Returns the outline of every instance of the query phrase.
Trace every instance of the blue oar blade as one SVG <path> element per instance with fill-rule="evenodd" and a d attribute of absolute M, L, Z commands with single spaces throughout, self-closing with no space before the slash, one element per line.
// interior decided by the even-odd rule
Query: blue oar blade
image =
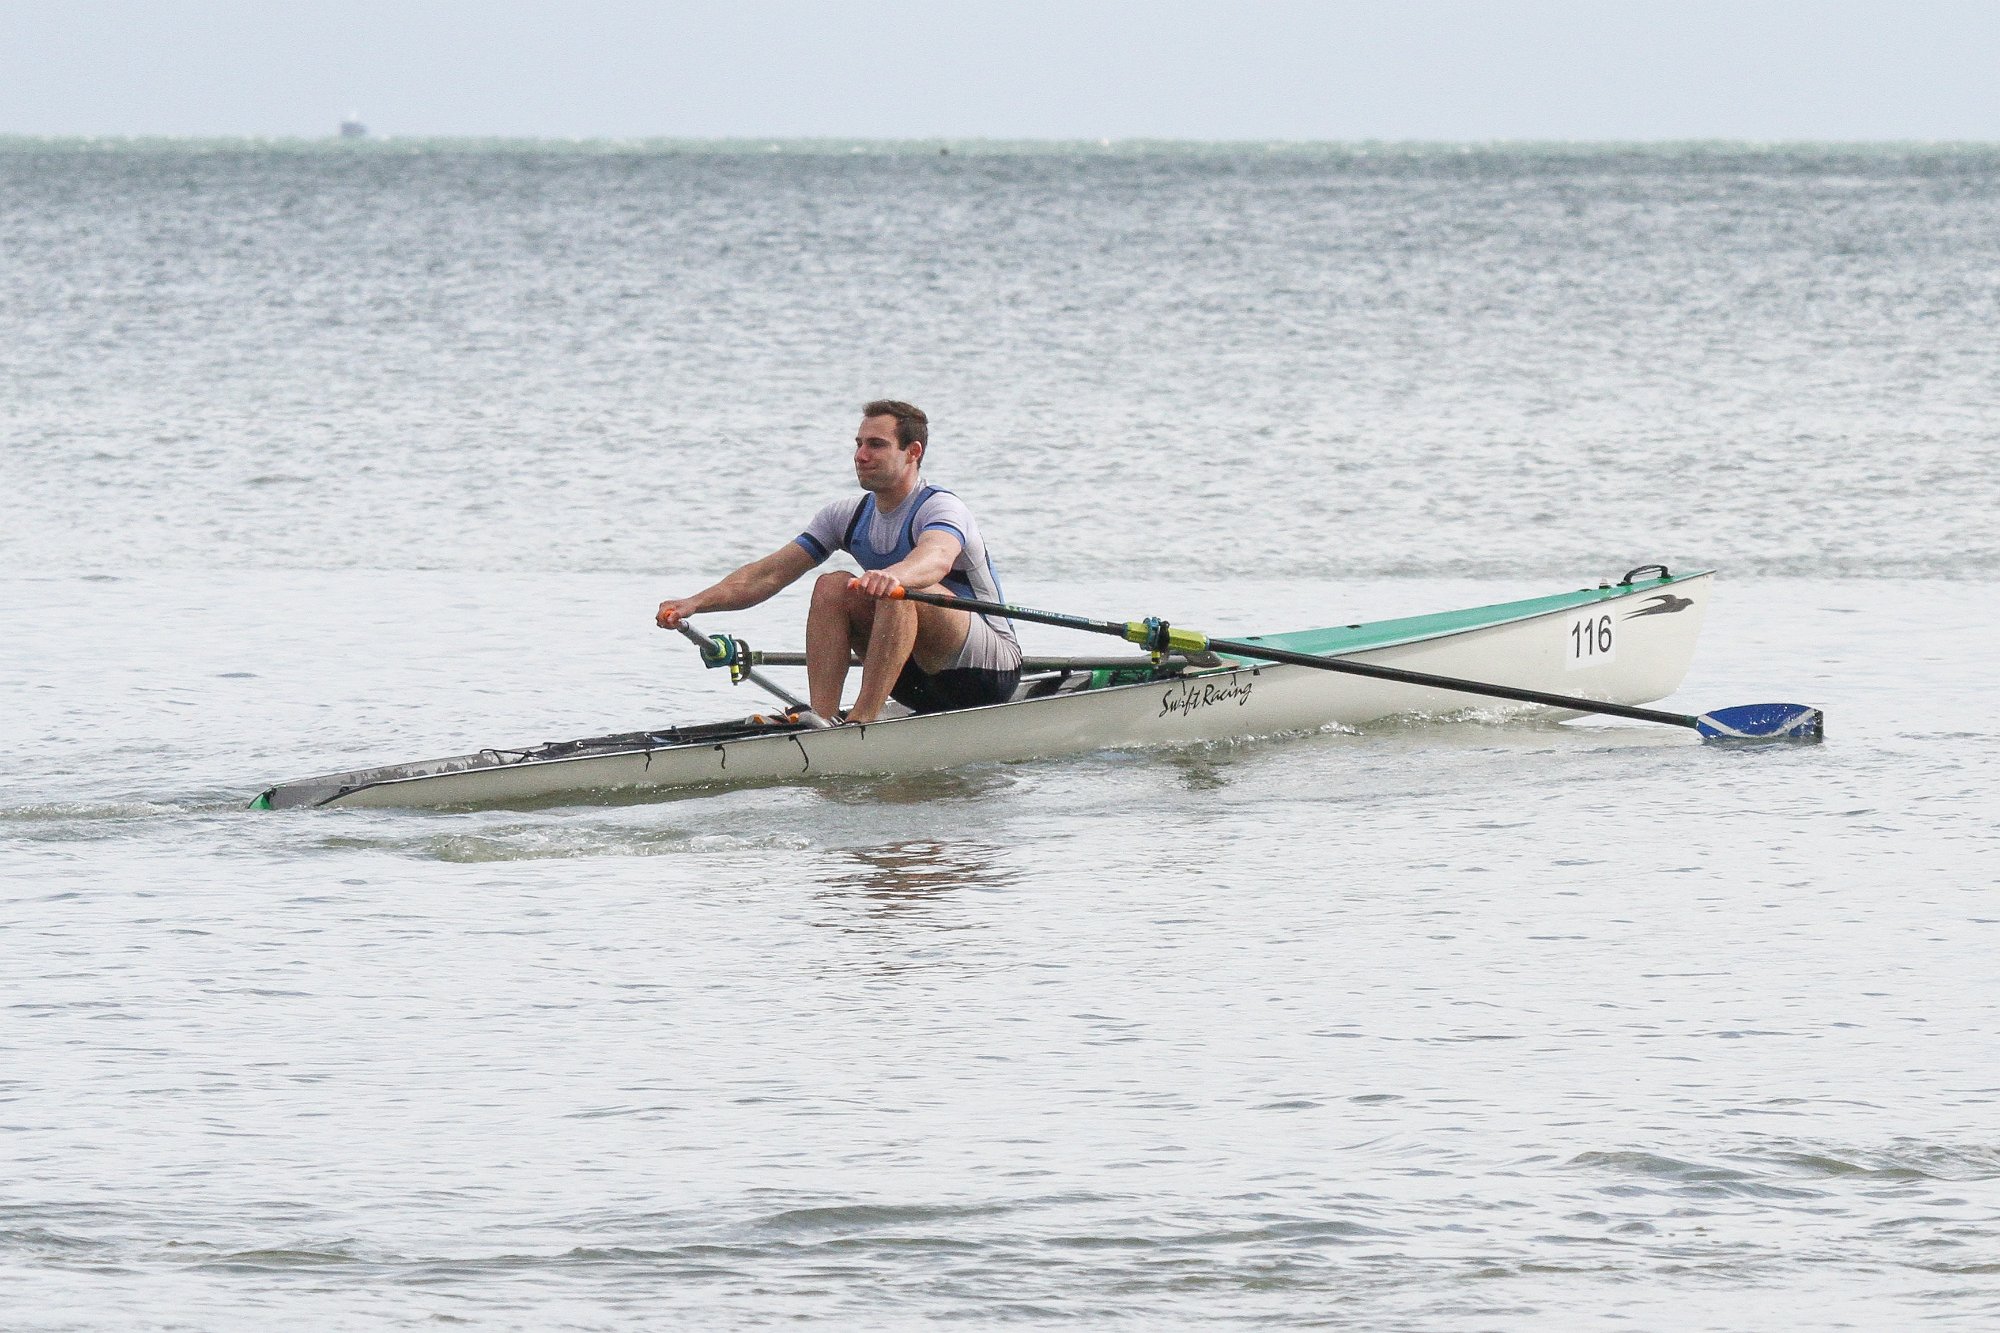
<path fill-rule="evenodd" d="M 1824 716 L 1820 709 L 1798 704 L 1770 703 L 1723 708 L 1697 717 L 1696 728 L 1703 739 L 1774 739 L 1819 741 L 1824 739 Z"/>

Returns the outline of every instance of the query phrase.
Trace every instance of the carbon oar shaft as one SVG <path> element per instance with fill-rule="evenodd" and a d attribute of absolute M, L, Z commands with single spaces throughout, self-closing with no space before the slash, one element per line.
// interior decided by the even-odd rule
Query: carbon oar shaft
<path fill-rule="evenodd" d="M 1475 682 L 1408 670 L 1265 647 L 1244 642 L 1210 638 L 1210 648 L 1225 653 L 1335 671 L 1403 683 L 1579 711 L 1590 712 L 1698 729 L 1698 720 L 1693 716 L 1482 682 Z"/>
<path fill-rule="evenodd" d="M 1021 665 L 1023 673 L 1106 670 L 1146 668 L 1155 664 L 1148 656 L 1045 656 L 1029 655 L 1023 657 Z M 809 664 L 808 654 L 801 651 L 750 649 L 747 660 L 754 666 L 801 667 Z M 1166 655 L 1166 663 L 1179 665 L 1216 666 L 1221 660 L 1213 657 L 1174 652 Z M 863 666 L 864 658 L 851 654 L 849 667 Z"/>
<path fill-rule="evenodd" d="M 1212 637 L 1200 632 L 1173 628 L 1157 621 L 1110 622 L 1007 605 L 901 589 L 894 595 L 912 601 L 1105 634 L 1151 647 L 1163 636 L 1166 649 L 1183 652 L 1212 650 L 1233 655 L 1455 692 L 1537 704 L 1566 710 L 1615 716 L 1700 730 L 1698 717 L 1383 666 Z"/>
<path fill-rule="evenodd" d="M 795 710 L 807 710 L 806 703 L 758 671 L 746 667 L 741 670 L 741 676 L 762 688 Z M 711 651 L 711 639 L 684 621 L 675 627 L 686 637 L 700 648 L 705 656 Z"/>

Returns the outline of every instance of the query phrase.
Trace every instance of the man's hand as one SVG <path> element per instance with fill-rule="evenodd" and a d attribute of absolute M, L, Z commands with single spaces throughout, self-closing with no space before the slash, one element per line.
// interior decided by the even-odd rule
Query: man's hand
<path fill-rule="evenodd" d="M 656 624 L 662 629 L 679 629 L 687 617 L 699 609 L 694 598 L 669 599 L 661 603 L 656 616 Z"/>
<path fill-rule="evenodd" d="M 893 576 L 882 570 L 864 572 L 850 582 L 849 587 L 874 598 L 881 599 L 893 598 L 903 585 Z"/>

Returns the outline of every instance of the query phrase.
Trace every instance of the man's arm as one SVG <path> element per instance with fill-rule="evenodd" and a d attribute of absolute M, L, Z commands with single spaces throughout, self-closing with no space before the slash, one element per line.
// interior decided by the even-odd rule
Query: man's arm
<path fill-rule="evenodd" d="M 910 554 L 901 561 L 880 570 L 866 572 L 859 576 L 860 590 L 875 598 L 887 597 L 899 586 L 920 590 L 932 588 L 949 573 L 963 548 L 961 541 L 951 530 L 933 527 L 921 535 Z"/>
<path fill-rule="evenodd" d="M 666 600 L 660 605 L 655 621 L 661 628 L 676 629 L 687 616 L 703 612 L 738 610 L 762 603 L 809 571 L 816 562 L 798 543 L 792 542 L 769 555 L 740 567 L 710 587 L 690 597 Z"/>

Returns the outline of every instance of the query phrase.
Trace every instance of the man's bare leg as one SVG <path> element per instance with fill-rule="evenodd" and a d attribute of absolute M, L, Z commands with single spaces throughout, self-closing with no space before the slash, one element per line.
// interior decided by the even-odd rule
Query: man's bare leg
<path fill-rule="evenodd" d="M 853 650 L 856 611 L 873 612 L 873 600 L 849 591 L 850 576 L 844 573 L 827 573 L 815 581 L 807 625 L 808 697 L 812 711 L 831 721 L 839 708 Z"/>
<path fill-rule="evenodd" d="M 876 721 L 918 638 L 918 604 L 898 600 L 875 603 L 872 624 L 864 657 L 862 683 L 854 705 L 849 711 L 849 720 L 863 723 Z"/>
<path fill-rule="evenodd" d="M 852 654 L 863 657 L 862 689 L 849 713 L 850 720 L 864 723 L 876 720 L 908 661 L 914 656 L 920 669 L 934 673 L 955 658 L 969 632 L 970 620 L 968 613 L 898 600 L 879 601 L 851 588 L 846 574 L 828 573 L 815 583 L 807 630 L 809 701 L 813 711 L 830 720 L 838 711 Z"/>
<path fill-rule="evenodd" d="M 970 613 L 924 604 L 914 604 L 918 616 L 918 632 L 910 655 L 920 670 L 933 675 L 946 668 L 958 655 L 968 636 L 971 622 Z M 943 596 L 955 596 L 949 590 L 940 586 L 925 590 Z"/>
<path fill-rule="evenodd" d="M 907 663 L 913 659 L 920 670 L 933 674 L 943 669 L 957 656 L 970 630 L 969 613 L 899 600 L 880 602 L 871 601 L 875 613 L 865 646 L 861 691 L 848 717 L 855 722 L 875 721 Z"/>

